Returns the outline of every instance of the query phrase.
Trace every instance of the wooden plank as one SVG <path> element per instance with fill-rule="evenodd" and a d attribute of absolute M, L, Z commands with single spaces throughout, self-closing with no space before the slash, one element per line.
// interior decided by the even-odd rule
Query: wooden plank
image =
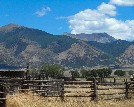
<path fill-rule="evenodd" d="M 18 89 L 18 91 L 33 91 L 30 89 Z"/>
<path fill-rule="evenodd" d="M 94 94 L 94 90 L 89 91 L 92 93 L 93 92 Z"/>
<path fill-rule="evenodd" d="M 83 93 L 81 92 L 86 93 L 92 93 L 90 91 L 86 91 L 80 90 L 82 91 L 72 90 L 74 91 L 70 90 L 72 91 L 64 91 L 64 93 Z"/>
<path fill-rule="evenodd" d="M 65 84 L 92 84 L 94 82 L 90 81 L 64 81 Z"/>
<path fill-rule="evenodd" d="M 53 97 L 62 97 L 58 95 L 41 95 L 44 97 L 48 97 L 46 98 Z M 35 94 L 34 96 L 36 96 Z M 38 95 L 37 94 L 37 96 L 38 96 Z"/>
<path fill-rule="evenodd" d="M 36 92 L 47 92 L 49 90 L 33 90 Z"/>
<path fill-rule="evenodd" d="M 38 90 L 37 92 L 40 92 L 45 93 L 47 91 L 50 93 L 60 93 L 60 91 L 55 91 L 43 90 L 42 91 Z M 36 91 L 36 90 L 35 89 L 35 91 Z"/>
<path fill-rule="evenodd" d="M 97 88 L 97 90 L 109 90 L 111 88 Z"/>
<path fill-rule="evenodd" d="M 121 94 L 125 94 L 125 92 L 120 93 L 122 92 L 118 93 L 100 93 L 97 95 L 112 95 Z"/>
<path fill-rule="evenodd" d="M 12 79 L 9 77 L 0 77 L 0 80 L 8 79 Z"/>
<path fill-rule="evenodd" d="M 90 86 L 83 86 L 77 85 L 78 86 L 69 85 L 71 86 L 67 85 L 64 85 L 65 88 L 90 88 Z"/>
<path fill-rule="evenodd" d="M 134 84 L 134 81 L 129 81 L 128 83 Z"/>
<path fill-rule="evenodd" d="M 96 85 L 125 85 L 125 83 L 123 82 L 119 82 L 121 83 L 99 83 Z"/>
<path fill-rule="evenodd" d="M 48 85 L 40 85 L 28 84 L 23 84 L 23 86 L 27 86 L 36 87 L 54 87 L 56 86 Z"/>
<path fill-rule="evenodd" d="M 117 89 L 125 89 L 125 87 L 114 87 L 112 88 L 97 88 L 97 90 L 104 90 Z"/>
<path fill-rule="evenodd" d="M 0 98 L 0 100 L 6 100 L 6 98 Z"/>
<path fill-rule="evenodd" d="M 112 87 L 114 88 L 109 88 L 112 89 L 125 89 L 125 87 Z"/>
<path fill-rule="evenodd" d="M 127 93 L 134 93 L 134 91 L 130 91 Z"/>
<path fill-rule="evenodd" d="M 103 99 L 104 100 L 113 100 L 116 99 L 114 100 L 118 99 L 122 99 L 124 97 L 115 97 L 111 98 Z"/>
<path fill-rule="evenodd" d="M 45 82 L 43 83 L 50 82 L 62 82 L 62 80 L 24 80 L 24 82 Z"/>
<path fill-rule="evenodd" d="M 129 87 L 129 89 L 134 89 L 134 87 Z"/>
<path fill-rule="evenodd" d="M 90 97 L 90 95 L 88 96 L 76 95 L 67 95 L 63 97 Z"/>

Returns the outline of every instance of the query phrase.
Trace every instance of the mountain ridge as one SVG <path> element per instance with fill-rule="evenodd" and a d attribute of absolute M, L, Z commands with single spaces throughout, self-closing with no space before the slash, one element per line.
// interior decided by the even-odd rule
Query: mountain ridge
<path fill-rule="evenodd" d="M 102 43 L 107 43 L 112 42 L 117 40 L 113 37 L 104 32 L 105 33 L 99 33 L 85 34 L 86 33 L 76 34 L 64 33 L 64 35 L 70 36 L 70 37 L 82 40 L 87 41 L 94 41 Z"/>
<path fill-rule="evenodd" d="M 107 39 L 104 38 L 103 44 L 99 39 L 97 39 L 93 41 L 88 41 L 82 40 L 78 38 L 74 38 L 70 36 L 65 35 L 54 35 L 41 30 L 30 28 L 15 24 L 11 24 L 4 26 L 4 30 L 3 27 L 0 27 L 0 64 L 4 64 L 9 65 L 20 67 L 25 67 L 27 62 L 29 62 L 32 68 L 37 67 L 38 67 L 45 63 L 56 64 L 60 64 L 64 66 L 71 67 L 79 67 L 88 66 L 86 67 L 103 66 L 118 65 L 122 66 L 124 64 L 120 63 L 121 57 L 126 51 L 129 47 L 129 46 L 133 44 L 132 42 L 125 41 L 119 40 L 113 39 L 115 38 L 109 39 L 107 43 L 106 41 Z M 111 38 L 111 36 L 105 33 L 95 33 L 98 37 L 100 34 L 100 38 L 104 37 L 108 37 Z"/>

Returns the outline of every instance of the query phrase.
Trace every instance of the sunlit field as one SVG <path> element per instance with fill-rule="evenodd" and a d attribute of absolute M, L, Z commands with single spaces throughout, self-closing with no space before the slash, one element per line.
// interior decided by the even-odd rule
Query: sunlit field
<path fill-rule="evenodd" d="M 45 97 L 37 96 L 39 95 L 34 95 L 30 92 L 28 93 L 17 93 L 14 95 L 8 95 L 7 98 L 7 107 L 134 107 L 134 99 L 121 100 L 117 100 L 103 101 L 102 100 L 97 102 L 92 101 L 88 101 L 84 99 L 86 98 L 65 98 L 65 101 L 62 102 L 60 98 Z"/>
<path fill-rule="evenodd" d="M 60 97 L 43 97 L 38 94 L 33 93 L 31 92 L 23 93 L 17 92 L 13 95 L 7 95 L 7 107 L 134 107 L 134 101 L 132 93 L 131 94 L 132 99 L 125 99 L 125 94 L 118 94 L 120 93 L 124 93 L 125 85 L 105 85 L 107 86 L 102 85 L 98 85 L 98 88 L 103 90 L 100 90 L 98 90 L 98 94 L 107 94 L 114 93 L 114 95 L 99 95 L 98 99 L 100 100 L 98 101 L 91 101 L 91 98 L 89 97 L 91 89 L 89 84 L 84 84 L 78 85 L 72 84 L 68 84 L 63 87 L 65 87 L 64 90 L 64 101 L 62 101 Z M 111 99 L 112 97 L 116 98 L 118 97 L 122 99 L 120 99 L 114 100 L 116 99 L 108 100 L 103 100 L 106 99 Z M 68 96 L 74 96 L 72 95 L 77 96 L 89 96 L 87 97 L 65 97 Z M 81 87 L 85 87 L 86 88 L 81 88 Z M 106 89 L 104 90 L 102 89 Z"/>

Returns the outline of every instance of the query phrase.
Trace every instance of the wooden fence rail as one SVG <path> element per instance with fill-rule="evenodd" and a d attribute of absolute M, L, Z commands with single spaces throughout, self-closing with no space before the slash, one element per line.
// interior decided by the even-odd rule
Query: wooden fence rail
<path fill-rule="evenodd" d="M 6 93 L 5 84 L 1 83 L 0 84 L 0 107 L 6 107 Z"/>
<path fill-rule="evenodd" d="M 129 82 L 125 80 L 124 82 L 110 82 L 100 83 L 94 78 L 90 79 L 93 81 L 73 81 L 55 80 L 32 80 L 21 78 L 0 78 L 0 105 L 1 105 L 1 101 L 3 105 L 1 107 L 5 107 L 6 97 L 7 92 L 9 93 L 13 93 L 16 91 L 23 91 L 21 92 L 27 91 L 31 91 L 40 95 L 47 97 L 61 97 L 61 100 L 64 101 L 64 97 L 88 97 L 92 100 L 97 101 L 103 98 L 103 100 L 119 99 L 126 98 L 131 98 L 130 93 L 134 93 L 134 82 Z M 118 89 L 118 93 L 117 91 Z"/>

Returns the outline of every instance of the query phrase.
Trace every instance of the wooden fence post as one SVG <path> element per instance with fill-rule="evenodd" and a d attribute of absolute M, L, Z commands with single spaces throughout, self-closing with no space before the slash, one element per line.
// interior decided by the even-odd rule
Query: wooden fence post
<path fill-rule="evenodd" d="M 61 87 L 61 101 L 64 101 L 64 80 L 62 80 Z"/>
<path fill-rule="evenodd" d="M 125 83 L 125 98 L 128 98 L 128 92 L 129 86 L 127 80 Z"/>
<path fill-rule="evenodd" d="M 39 81 L 38 86 L 39 84 L 38 90 L 41 90 L 42 87 L 39 86 L 43 84 L 41 83 L 43 82 Z M 38 80 L 42 80 L 41 79 L 41 74 L 38 75 Z"/>
<path fill-rule="evenodd" d="M 29 63 L 27 63 L 26 71 L 25 76 L 26 74 L 26 80 L 29 80 Z"/>
<path fill-rule="evenodd" d="M 30 81 L 29 83 L 30 78 L 26 77 L 25 79 L 21 81 L 21 90 L 20 88 L 21 92 L 25 92 L 26 90 L 30 89 L 30 84 L 29 86 Z"/>
<path fill-rule="evenodd" d="M 114 83 L 116 83 L 116 79 L 114 77 Z"/>
<path fill-rule="evenodd" d="M 97 101 L 98 101 L 98 97 L 97 86 L 97 81 L 94 77 L 93 80 L 93 88 L 92 86 L 93 90 L 92 100 Z"/>

